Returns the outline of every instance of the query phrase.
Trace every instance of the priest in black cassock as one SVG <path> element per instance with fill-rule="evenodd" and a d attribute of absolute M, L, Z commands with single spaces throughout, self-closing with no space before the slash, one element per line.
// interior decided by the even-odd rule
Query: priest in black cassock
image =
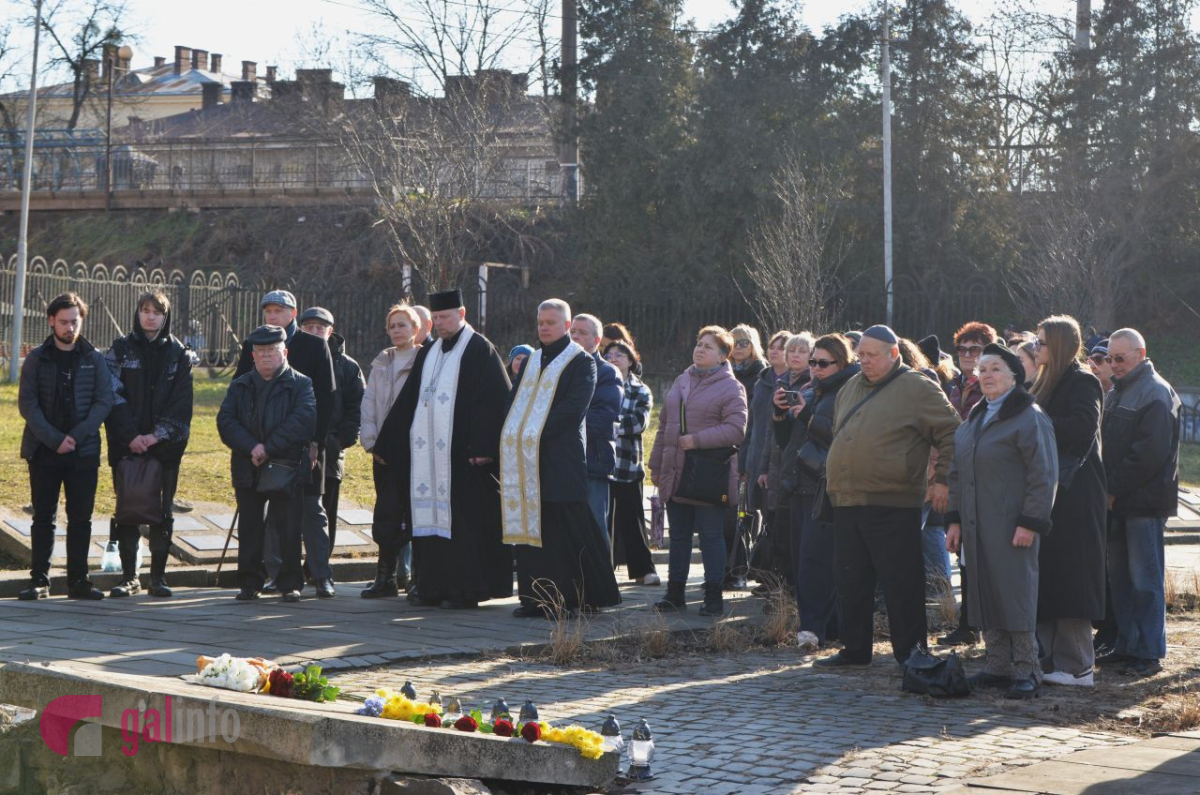
<path fill-rule="evenodd" d="M 527 359 L 514 386 L 501 441 L 501 484 L 505 543 L 517 544 L 518 589 L 522 605 L 513 612 L 517 617 L 551 617 L 557 604 L 569 612 L 617 605 L 621 599 L 604 537 L 588 505 L 584 423 L 596 384 L 596 361 L 567 335 L 572 317 L 569 305 L 556 298 L 540 304 L 537 318 L 540 349 Z"/>
<path fill-rule="evenodd" d="M 413 578 L 408 600 L 421 604 L 451 609 L 474 608 L 483 600 L 512 596 L 511 549 L 502 545 L 499 484 L 497 479 L 500 436 L 510 384 L 505 364 L 491 343 L 467 324 L 460 290 L 433 293 L 430 297 L 436 343 L 420 348 L 409 376 L 384 423 L 374 450 L 388 462 L 387 469 L 397 491 L 407 497 L 408 526 L 413 540 Z"/>

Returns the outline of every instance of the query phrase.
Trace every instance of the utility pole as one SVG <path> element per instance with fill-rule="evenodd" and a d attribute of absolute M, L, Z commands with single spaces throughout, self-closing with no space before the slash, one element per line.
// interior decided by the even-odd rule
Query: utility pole
<path fill-rule="evenodd" d="M 578 177 L 578 146 L 576 137 L 577 71 L 577 0 L 562 0 L 561 63 L 563 114 L 563 126 L 559 157 L 563 183 L 562 187 L 565 200 L 572 205 L 579 199 Z"/>
<path fill-rule="evenodd" d="M 1091 0 L 1077 0 L 1075 40 L 1075 48 L 1078 53 L 1084 53 L 1090 49 L 1091 18 Z"/>
<path fill-rule="evenodd" d="M 32 176 L 33 145 L 35 133 L 35 120 L 37 92 L 37 76 L 40 29 L 42 22 L 42 0 L 37 0 L 36 5 L 34 38 L 32 56 L 30 87 L 27 105 L 27 119 L 18 240 L 17 268 L 12 311 L 12 341 L 10 361 L 10 382 L 19 381 L 19 365 L 22 344 L 25 286 L 28 252 L 28 221 Z"/>
<path fill-rule="evenodd" d="M 881 69 L 882 99 L 883 171 L 884 211 L 884 268 L 886 299 L 886 322 L 891 327 L 894 322 L 892 199 L 891 126 L 890 54 L 889 3 L 885 0 L 883 12 L 882 33 L 882 65 Z"/>

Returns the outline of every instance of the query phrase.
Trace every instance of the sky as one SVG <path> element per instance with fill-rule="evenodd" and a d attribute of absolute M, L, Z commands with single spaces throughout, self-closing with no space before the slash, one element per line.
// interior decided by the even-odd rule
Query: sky
<path fill-rule="evenodd" d="M 128 18 L 140 40 L 134 43 L 134 67 L 149 65 L 156 54 L 171 58 L 175 44 L 223 53 L 227 72 L 236 72 L 241 60 L 257 61 L 260 75 L 265 64 L 279 64 L 284 75 L 297 64 L 297 53 L 311 47 L 314 29 L 322 28 L 329 34 L 345 37 L 345 31 L 367 29 L 370 19 L 354 7 L 356 0 L 206 0 L 202 3 L 179 3 L 160 0 L 127 0 Z M 840 16 L 863 9 L 866 0 L 818 0 L 802 4 L 802 19 L 814 31 L 837 21 Z M 701 28 L 710 28 L 731 16 L 729 0 L 685 0 L 686 13 Z M 14 22 L 16 40 L 28 35 L 28 27 L 21 28 L 17 21 L 26 14 L 31 0 L 0 0 L 0 26 L 6 21 Z M 995 5 L 994 0 L 957 0 L 956 5 L 974 21 L 983 21 Z M 1029 4 L 1044 12 L 1073 17 L 1074 0 L 1028 0 Z M 493 0 L 500 5 L 517 6 L 518 0 Z M 460 6 L 464 0 L 448 0 Z M 397 6 L 405 0 L 392 0 Z"/>

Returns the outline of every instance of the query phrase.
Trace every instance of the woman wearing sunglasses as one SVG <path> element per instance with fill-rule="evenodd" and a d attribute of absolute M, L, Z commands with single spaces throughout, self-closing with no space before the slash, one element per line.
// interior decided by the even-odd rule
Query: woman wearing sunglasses
<path fill-rule="evenodd" d="M 1058 491 L 1051 516 L 1051 531 L 1043 537 L 1039 553 L 1038 637 L 1044 654 L 1041 661 L 1047 684 L 1093 686 L 1092 620 L 1105 617 L 1106 479 L 1101 456 L 1100 439 L 1102 392 L 1098 379 L 1081 364 L 1082 343 L 1079 325 L 1071 316 L 1052 316 L 1039 323 L 1035 345 L 1039 372 L 1032 390 L 1037 402 L 1053 424 L 1060 470 Z"/>
<path fill-rule="evenodd" d="M 834 530 L 814 517 L 814 505 L 819 483 L 824 474 L 824 462 L 833 436 L 833 412 L 837 393 L 848 380 L 860 371 L 848 339 L 837 333 L 816 339 L 808 363 L 812 375 L 811 388 L 804 391 L 799 401 L 793 403 L 784 389 L 777 390 L 774 397 L 775 415 L 774 430 L 778 444 L 783 447 L 780 479 L 781 499 L 788 500 L 793 548 L 795 594 L 801 622 L 798 640 L 801 651 L 813 651 L 837 636 L 837 597 L 833 571 Z"/>

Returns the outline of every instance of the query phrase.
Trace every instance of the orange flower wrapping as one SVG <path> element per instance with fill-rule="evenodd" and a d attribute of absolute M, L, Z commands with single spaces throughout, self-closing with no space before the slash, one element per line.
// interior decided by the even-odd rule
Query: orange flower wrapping
<path fill-rule="evenodd" d="M 431 712 L 424 715 L 424 723 L 426 727 L 439 728 L 443 726 L 442 721 L 439 715 Z"/>
<path fill-rule="evenodd" d="M 531 721 L 523 724 L 521 728 L 521 734 L 522 738 L 531 743 L 538 741 L 541 737 L 541 729 L 539 724 L 535 721 Z"/>
<path fill-rule="evenodd" d="M 468 715 L 464 715 L 454 722 L 454 728 L 460 731 L 469 732 L 475 732 L 478 727 L 477 721 L 472 717 Z"/>

